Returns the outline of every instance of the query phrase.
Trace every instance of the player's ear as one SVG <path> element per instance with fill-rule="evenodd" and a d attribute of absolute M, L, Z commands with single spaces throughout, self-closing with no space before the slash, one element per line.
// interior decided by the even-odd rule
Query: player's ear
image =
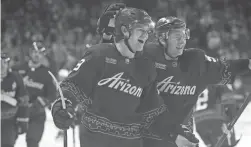
<path fill-rule="evenodd" d="M 125 37 L 125 38 L 129 38 L 129 33 L 128 29 L 124 26 L 121 26 L 121 31 Z"/>

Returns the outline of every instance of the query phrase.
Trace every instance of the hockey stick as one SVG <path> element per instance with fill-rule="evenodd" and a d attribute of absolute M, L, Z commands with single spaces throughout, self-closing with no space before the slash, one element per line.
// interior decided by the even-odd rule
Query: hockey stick
<path fill-rule="evenodd" d="M 75 123 L 73 127 L 72 126 L 73 134 L 73 147 L 76 147 L 75 132 L 75 127 L 76 129 L 75 125 Z"/>
<path fill-rule="evenodd" d="M 64 98 L 62 90 L 60 87 L 60 86 L 55 76 L 49 71 L 48 72 L 53 79 L 57 88 L 57 89 L 59 92 L 60 97 L 62 104 L 63 109 L 66 109 L 65 99 Z M 64 147 L 67 147 L 68 145 L 67 138 L 68 140 L 67 135 L 67 130 L 64 130 Z"/>
<path fill-rule="evenodd" d="M 251 94 L 249 94 L 246 98 L 244 102 L 240 108 L 236 115 L 230 123 L 228 124 L 226 129 L 228 130 L 226 132 L 225 130 L 216 144 L 215 147 L 221 147 L 227 136 L 229 131 L 231 131 L 237 121 L 245 109 L 249 103 L 251 99 Z"/>

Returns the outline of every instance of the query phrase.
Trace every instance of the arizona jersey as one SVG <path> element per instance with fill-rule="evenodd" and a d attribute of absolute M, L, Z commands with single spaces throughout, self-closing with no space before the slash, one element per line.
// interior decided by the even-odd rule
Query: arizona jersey
<path fill-rule="evenodd" d="M 199 96 L 196 106 L 196 111 L 194 114 L 196 125 L 196 129 L 198 133 L 201 137 L 206 145 L 210 146 L 214 146 L 218 140 L 218 139 L 223 133 L 223 127 L 225 127 L 230 120 L 232 120 L 231 116 L 235 116 L 237 114 L 235 114 L 237 109 L 231 109 L 234 107 L 229 107 L 228 103 L 226 106 L 225 102 L 230 100 L 231 101 L 229 97 L 228 100 L 222 100 L 222 96 L 232 91 L 232 95 L 233 93 L 234 92 L 227 87 L 231 87 L 231 85 L 211 85 L 203 91 Z M 231 132 L 227 137 L 223 144 L 224 147 L 228 147 L 233 146 L 237 143 L 236 140 L 234 130 L 233 128 Z M 232 103 L 231 106 L 235 105 L 237 105 Z M 230 110 L 236 110 L 234 111 L 228 111 Z"/>
<path fill-rule="evenodd" d="M 234 60 L 226 60 L 213 58 L 206 55 L 203 50 L 197 49 L 186 49 L 183 54 L 179 57 L 177 61 L 166 60 L 163 51 L 162 46 L 155 44 L 147 44 L 145 51 L 146 55 L 154 60 L 157 73 L 157 87 L 169 110 L 177 115 L 177 123 L 182 123 L 185 117 L 189 114 L 196 103 L 199 95 L 208 85 L 213 84 L 225 84 L 230 83 L 234 80 L 235 75 L 244 73 L 249 71 L 248 65 L 249 61 L 248 59 Z"/>
<path fill-rule="evenodd" d="M 81 119 L 86 128 L 93 132 L 99 132 L 110 135 L 119 137 L 132 139 L 141 137 L 141 131 L 140 133 L 141 124 L 145 119 L 141 113 L 151 110 L 154 106 L 154 102 L 150 100 L 158 100 L 153 96 L 157 96 L 157 92 L 154 81 L 156 75 L 154 66 L 147 58 L 139 57 L 131 59 L 124 57 L 119 53 L 114 44 L 102 43 L 91 47 L 87 52 L 83 59 L 80 61 L 70 74 L 67 79 L 62 82 L 61 85 L 65 97 L 72 101 L 73 105 L 79 104 L 82 112 Z M 152 115 L 150 114 L 144 117 L 152 117 Z M 143 102 L 146 106 L 141 106 Z M 155 106 L 159 105 L 157 101 Z M 146 99 L 150 98 L 149 101 Z"/>
<path fill-rule="evenodd" d="M 22 81 L 22 79 L 20 75 L 14 72 L 9 72 L 6 77 L 1 80 L 1 119 L 7 119 L 11 118 L 15 116 L 25 118 L 27 118 L 29 113 L 28 112 L 28 103 L 29 97 L 27 96 L 27 92 Z"/>
<path fill-rule="evenodd" d="M 52 78 L 49 74 L 48 72 L 49 70 L 48 68 L 42 65 L 40 67 L 36 68 L 31 68 L 27 63 L 17 67 L 13 67 L 14 70 L 18 71 L 21 76 L 22 74 L 24 84 L 27 88 L 30 98 L 30 102 L 33 103 L 39 96 L 47 100 L 45 101 L 53 101 L 55 98 L 56 91 L 55 90 L 55 85 Z"/>

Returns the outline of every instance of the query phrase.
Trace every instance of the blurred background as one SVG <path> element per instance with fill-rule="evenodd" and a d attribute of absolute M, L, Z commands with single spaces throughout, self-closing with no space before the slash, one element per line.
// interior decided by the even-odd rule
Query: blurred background
<path fill-rule="evenodd" d="M 224 56 L 230 59 L 246 58 L 251 57 L 251 0 L 1 0 L 1 51 L 8 52 L 14 60 L 12 61 L 11 65 L 21 64 L 27 60 L 28 50 L 33 41 L 41 41 L 49 51 L 47 60 L 52 71 L 56 73 L 61 69 L 70 70 L 82 56 L 88 46 L 98 43 L 100 38 L 96 33 L 96 26 L 98 18 L 108 4 L 115 2 L 122 2 L 129 6 L 145 9 L 155 20 L 161 17 L 171 15 L 179 17 L 183 19 L 187 22 L 187 26 L 191 32 L 191 38 L 187 43 L 187 47 L 198 48 L 205 50 L 208 55 L 216 57 Z M 251 136 L 251 120 L 248 115 L 251 113 L 251 105 L 241 117 L 241 121 L 237 123 L 238 135 L 246 131 L 246 141 L 240 143 L 240 147 L 248 147 L 247 143 L 251 144 L 250 138 Z M 49 115 L 44 136 L 42 140 L 42 146 L 62 146 L 62 141 L 55 141 L 58 129 L 56 129 Z M 24 136 L 20 136 L 16 145 L 21 147 L 24 146 Z M 247 77 L 243 82 L 248 86 L 250 92 L 251 78 Z M 244 129 L 244 126 L 249 126 L 248 129 Z M 55 133 L 51 133 L 53 129 Z"/>
<path fill-rule="evenodd" d="M 42 41 L 50 52 L 49 57 L 51 66 L 56 71 L 62 68 L 69 69 L 79 60 L 85 51 L 86 46 L 98 43 L 99 37 L 96 33 L 96 26 L 99 16 L 107 5 L 114 2 L 123 2 L 130 6 L 145 9 L 155 20 L 161 17 L 169 15 L 177 16 L 186 20 L 188 27 L 191 31 L 191 38 L 186 47 L 197 47 L 206 50 L 207 54 L 213 56 L 225 55 L 228 58 L 247 58 L 251 53 L 250 47 L 251 43 L 251 0 L 121 0 L 32 0 L 2 0 L 1 15 L 1 50 L 8 51 L 15 60 L 13 64 L 19 64 L 25 61 L 28 48 L 32 41 Z"/>

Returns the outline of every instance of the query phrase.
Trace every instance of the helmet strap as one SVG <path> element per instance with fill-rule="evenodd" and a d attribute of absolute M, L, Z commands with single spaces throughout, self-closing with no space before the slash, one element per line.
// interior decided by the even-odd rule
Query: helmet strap
<path fill-rule="evenodd" d="M 132 49 L 130 45 L 128 39 L 130 38 L 125 38 L 124 40 L 125 44 L 129 50 L 130 52 L 135 53 Z"/>
<path fill-rule="evenodd" d="M 128 27 L 127 30 L 129 34 L 128 38 L 127 36 L 124 36 L 124 40 L 125 44 L 129 50 L 130 52 L 135 53 L 131 47 L 129 43 L 129 39 L 131 36 L 131 32 L 132 31 L 128 30 Z"/>

